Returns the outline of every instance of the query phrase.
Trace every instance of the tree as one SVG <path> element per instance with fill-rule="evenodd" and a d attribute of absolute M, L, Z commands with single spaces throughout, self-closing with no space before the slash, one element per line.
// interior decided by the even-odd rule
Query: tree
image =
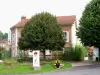
<path fill-rule="evenodd" d="M 3 35 L 3 39 L 7 39 L 8 37 L 8 33 L 4 33 Z"/>
<path fill-rule="evenodd" d="M 4 33 L 0 31 L 0 39 L 7 39 L 8 37 L 8 33 Z"/>
<path fill-rule="evenodd" d="M 5 48 L 0 46 L 0 60 L 2 57 L 3 52 L 4 53 L 3 51 L 5 51 Z"/>
<path fill-rule="evenodd" d="M 2 39 L 3 35 L 3 34 L 0 30 L 0 39 Z"/>
<path fill-rule="evenodd" d="M 22 31 L 21 36 L 22 36 L 19 41 L 18 44 L 19 48 L 22 49 L 26 50 L 29 49 L 34 50 L 38 50 L 42 51 L 44 55 L 44 60 L 45 58 L 45 51 L 46 49 L 53 50 L 62 50 L 63 46 L 64 48 L 64 42 L 65 44 L 62 34 L 62 30 L 61 25 L 58 24 L 56 18 L 56 16 L 54 16 L 51 14 L 47 12 L 43 12 L 38 14 L 37 14 L 32 17 L 25 25 L 24 29 Z"/>
<path fill-rule="evenodd" d="M 78 29 L 77 28 L 77 33 L 78 39 L 79 37 L 81 41 L 84 45 L 89 46 L 94 46 L 100 48 L 100 0 L 93 0 L 88 4 L 86 5 L 88 6 L 86 6 L 84 11 L 83 12 L 82 17 L 81 17 L 79 25 L 80 25 Z"/>

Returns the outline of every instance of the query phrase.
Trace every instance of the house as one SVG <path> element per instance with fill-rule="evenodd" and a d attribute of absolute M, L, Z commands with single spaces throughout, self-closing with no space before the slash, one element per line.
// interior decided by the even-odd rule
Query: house
<path fill-rule="evenodd" d="M 59 24 L 61 24 L 63 32 L 64 38 L 65 40 L 66 38 L 66 42 L 65 47 L 67 47 L 71 45 L 76 44 L 76 35 L 75 37 L 76 31 L 76 25 L 77 27 L 76 20 L 76 16 L 74 15 L 72 16 L 57 16 L 57 20 Z M 24 16 L 22 16 L 20 21 L 9 29 L 11 29 L 11 43 L 12 57 L 16 57 L 18 53 L 18 44 L 17 46 L 18 40 L 21 36 L 21 32 L 24 27 L 25 23 L 30 19 L 28 19 Z"/>

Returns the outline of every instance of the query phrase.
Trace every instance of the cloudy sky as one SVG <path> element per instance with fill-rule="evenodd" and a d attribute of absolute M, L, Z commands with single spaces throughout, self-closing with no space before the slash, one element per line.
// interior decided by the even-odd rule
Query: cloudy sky
<path fill-rule="evenodd" d="M 92 1 L 90 0 L 0 0 L 0 30 L 3 32 L 9 32 L 10 28 L 20 20 L 21 16 L 27 16 L 25 17 L 29 18 L 33 15 L 37 13 L 39 13 L 43 11 L 46 11 L 51 13 L 57 16 L 71 15 L 75 15 L 77 16 L 77 20 L 79 20 L 80 17 L 82 12 L 84 9 L 86 5 L 89 1 Z"/>

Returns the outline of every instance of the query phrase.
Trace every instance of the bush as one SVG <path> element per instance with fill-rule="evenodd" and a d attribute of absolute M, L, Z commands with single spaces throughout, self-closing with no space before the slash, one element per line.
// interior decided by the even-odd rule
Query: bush
<path fill-rule="evenodd" d="M 7 51 L 5 48 L 1 47 L 0 48 L 0 59 L 6 59 L 11 57 L 10 51 Z"/>
<path fill-rule="evenodd" d="M 87 57 L 87 49 L 83 46 L 79 45 L 75 45 L 75 47 L 71 46 L 67 48 L 64 49 L 65 51 L 62 57 L 63 60 L 76 61 L 82 61 L 83 60 L 86 55 Z"/>
<path fill-rule="evenodd" d="M 10 52 L 6 50 L 5 50 L 3 51 L 2 52 L 2 59 L 6 59 L 11 58 Z"/>
<path fill-rule="evenodd" d="M 10 59 L 5 59 L 4 61 L 4 65 L 8 68 L 13 68 L 14 66 L 15 63 L 16 65 L 17 61 L 16 60 Z"/>

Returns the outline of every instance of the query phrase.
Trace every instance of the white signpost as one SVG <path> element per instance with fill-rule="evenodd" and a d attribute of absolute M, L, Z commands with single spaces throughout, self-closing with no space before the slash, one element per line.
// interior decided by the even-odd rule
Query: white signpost
<path fill-rule="evenodd" d="M 34 70 L 40 70 L 40 51 L 38 50 L 34 51 L 33 52 L 33 66 Z"/>

